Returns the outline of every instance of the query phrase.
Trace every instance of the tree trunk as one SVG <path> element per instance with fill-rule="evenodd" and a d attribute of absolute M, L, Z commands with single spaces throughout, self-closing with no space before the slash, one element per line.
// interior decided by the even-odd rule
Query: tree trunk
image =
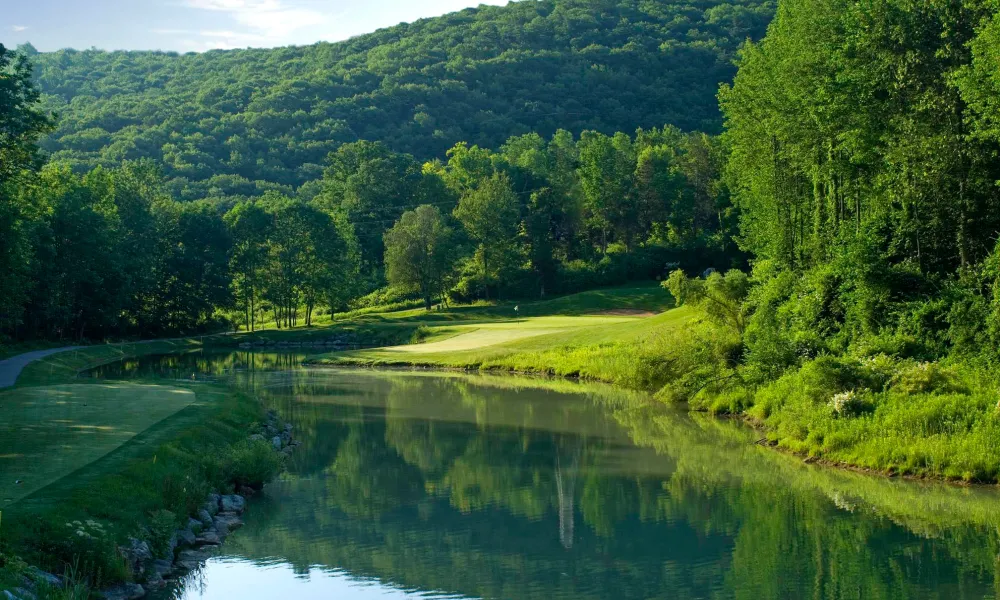
<path fill-rule="evenodd" d="M 486 251 L 484 247 L 483 256 L 483 264 L 484 270 L 483 274 L 484 286 L 484 292 L 486 301 L 488 302 L 490 298 L 489 295 L 489 278 L 488 257 Z"/>
<path fill-rule="evenodd" d="M 968 266 L 968 217 L 965 194 L 965 182 L 963 180 L 959 182 L 959 220 L 957 236 L 957 242 L 960 260 L 960 264 L 963 269 Z"/>

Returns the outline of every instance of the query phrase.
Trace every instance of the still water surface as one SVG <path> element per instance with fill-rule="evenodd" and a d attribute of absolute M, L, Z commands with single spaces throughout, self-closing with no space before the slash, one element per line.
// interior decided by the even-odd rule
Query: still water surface
<path fill-rule="evenodd" d="M 884 598 L 971 599 L 996 598 L 1000 565 L 1000 496 L 993 490 L 887 480 L 813 466 L 754 444 L 759 435 L 738 424 L 671 410 L 641 396 L 603 387 L 509 378 L 417 373 L 305 369 L 298 366 L 301 356 L 235 353 L 150 358 L 107 367 L 95 373 L 102 377 L 207 379 L 252 392 L 296 425 L 296 436 L 303 442 L 285 475 L 252 501 L 245 528 L 233 535 L 204 569 L 185 578 L 167 596 L 178 599 L 461 598 L 572 600 L 589 599 L 870 599 Z"/>

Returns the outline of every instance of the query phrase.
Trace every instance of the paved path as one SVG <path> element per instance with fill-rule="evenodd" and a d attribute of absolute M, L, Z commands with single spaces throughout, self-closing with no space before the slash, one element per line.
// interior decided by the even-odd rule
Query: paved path
<path fill-rule="evenodd" d="M 71 346 L 66 347 L 30 352 L 18 355 L 2 361 L 0 361 L 0 389 L 12 387 L 23 369 L 32 362 L 51 355 L 67 351 L 75 350 L 83 348 L 82 346 Z"/>

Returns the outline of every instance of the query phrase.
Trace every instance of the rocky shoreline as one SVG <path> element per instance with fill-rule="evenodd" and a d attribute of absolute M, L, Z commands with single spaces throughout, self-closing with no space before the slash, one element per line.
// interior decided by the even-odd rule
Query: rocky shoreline
<path fill-rule="evenodd" d="M 134 581 L 92 593 L 92 597 L 108 600 L 136 600 L 144 597 L 150 592 L 164 588 L 190 572 L 200 569 L 232 532 L 243 526 L 242 516 L 247 506 L 247 499 L 261 490 L 242 486 L 233 494 L 210 494 L 195 515 L 189 515 L 186 526 L 175 531 L 164 550 L 157 555 L 146 541 L 130 537 L 126 546 L 119 547 L 119 551 L 131 570 Z M 42 588 L 62 590 L 70 583 L 58 576 L 33 568 L 23 578 L 22 586 L 8 590 L 0 590 L 0 600 L 35 600 Z M 260 433 L 249 435 L 250 440 L 270 442 L 276 452 L 288 457 L 300 443 L 292 438 L 293 426 L 280 420 L 276 412 L 270 409 Z"/>

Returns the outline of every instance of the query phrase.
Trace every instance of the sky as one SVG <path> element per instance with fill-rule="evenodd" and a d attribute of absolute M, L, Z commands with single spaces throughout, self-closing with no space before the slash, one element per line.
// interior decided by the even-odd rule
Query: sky
<path fill-rule="evenodd" d="M 84 49 L 89 48 L 139 50 L 203 51 L 220 48 L 268 47 L 311 44 L 320 41 L 337 41 L 385 27 L 443 14 L 482 4 L 505 5 L 509 0 L 0 0 L 0 42 L 10 48 L 29 41 L 42 52 L 68 48 Z"/>

